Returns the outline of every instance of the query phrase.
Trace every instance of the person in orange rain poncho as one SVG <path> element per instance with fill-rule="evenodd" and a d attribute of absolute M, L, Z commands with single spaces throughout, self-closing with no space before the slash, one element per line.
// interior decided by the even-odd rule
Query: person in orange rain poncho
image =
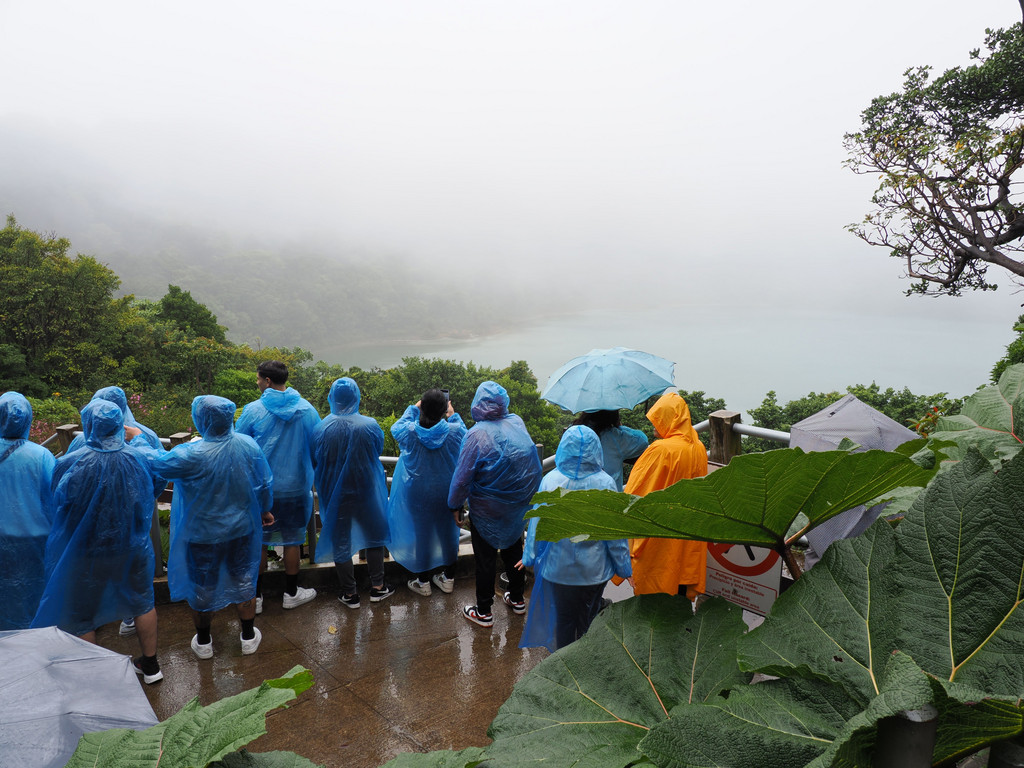
<path fill-rule="evenodd" d="M 649 446 L 636 462 L 624 489 L 626 493 L 642 496 L 668 487 L 680 480 L 706 476 L 708 465 L 706 451 L 692 425 L 688 404 L 676 393 L 667 393 L 660 398 L 646 414 L 660 439 Z M 690 601 L 705 591 L 707 545 L 703 542 L 675 539 L 648 538 L 630 540 L 633 571 L 633 587 L 636 594 L 663 592 L 673 594 L 685 592 Z"/>

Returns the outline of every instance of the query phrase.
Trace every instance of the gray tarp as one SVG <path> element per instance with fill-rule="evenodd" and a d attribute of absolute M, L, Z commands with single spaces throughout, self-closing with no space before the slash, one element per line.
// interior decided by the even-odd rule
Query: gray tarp
<path fill-rule="evenodd" d="M 847 395 L 832 405 L 792 426 L 790 430 L 790 447 L 798 447 L 806 451 L 821 451 L 836 450 L 844 437 L 862 446 L 861 450 L 875 449 L 892 450 L 907 441 L 919 437 L 916 433 L 862 402 L 852 395 Z M 868 509 L 862 506 L 843 512 L 806 534 L 810 544 L 805 561 L 806 568 L 813 566 L 833 541 L 858 536 L 878 517 L 885 505 L 877 505 Z"/>
<path fill-rule="evenodd" d="M 113 728 L 144 729 L 158 722 L 136 675 L 130 658 L 87 642 L 53 627 L 0 632 L 0 766 L 17 766 L 21 768 L 45 768 L 65 766 L 83 734 Z"/>

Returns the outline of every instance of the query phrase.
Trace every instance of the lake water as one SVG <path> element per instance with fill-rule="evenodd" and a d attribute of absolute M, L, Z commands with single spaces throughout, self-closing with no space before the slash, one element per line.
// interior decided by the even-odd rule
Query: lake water
<path fill-rule="evenodd" d="M 730 409 L 746 412 L 760 404 L 768 390 L 775 390 L 781 403 L 815 391 L 844 391 L 848 385 L 878 383 L 880 387 L 908 388 L 916 394 L 966 395 L 987 382 L 990 369 L 1012 339 L 1017 301 L 985 302 L 985 297 L 958 299 L 907 299 L 910 314 L 876 314 L 783 306 L 746 306 L 737 317 L 734 308 L 716 305 L 663 306 L 613 312 L 591 311 L 546 319 L 534 324 L 471 340 L 412 341 L 334 350 L 320 355 L 329 362 L 364 368 L 393 366 L 409 355 L 458 360 L 502 368 L 513 360 L 527 360 L 543 388 L 548 376 L 565 362 L 592 349 L 625 346 L 644 350 L 674 361 L 676 386 L 724 399 Z"/>

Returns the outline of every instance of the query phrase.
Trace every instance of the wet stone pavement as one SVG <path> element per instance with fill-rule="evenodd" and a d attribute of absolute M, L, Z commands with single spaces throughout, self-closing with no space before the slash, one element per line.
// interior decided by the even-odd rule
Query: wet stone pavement
<path fill-rule="evenodd" d="M 189 648 L 194 629 L 186 603 L 158 604 L 159 655 L 164 681 L 144 688 L 157 717 L 163 721 L 197 695 L 203 706 L 259 685 L 265 679 L 279 677 L 298 664 L 312 670 L 315 684 L 287 709 L 274 710 L 267 718 L 267 733 L 247 746 L 251 752 L 289 750 L 330 768 L 349 766 L 373 768 L 404 752 L 484 746 L 491 742 L 485 732 L 515 683 L 548 654 L 544 649 L 519 649 L 518 644 L 525 616 L 516 616 L 496 597 L 493 628 L 484 629 L 461 617 L 462 606 L 475 602 L 474 583 L 462 558 L 453 594 L 445 594 L 435 587 L 429 598 L 414 594 L 406 587 L 404 570 L 396 568 L 387 575 L 397 593 L 383 602 L 371 603 L 361 581 L 361 608 L 352 610 L 338 601 L 333 567 L 304 571 L 299 583 L 319 588 L 315 601 L 287 611 L 282 608 L 280 590 L 267 589 L 263 614 L 255 621 L 264 638 L 255 655 L 241 656 L 238 620 L 232 607 L 215 614 L 212 631 L 215 654 L 210 660 L 198 660 Z M 118 637 L 116 623 L 100 629 L 97 641 L 105 647 L 127 654 L 138 655 L 137 639 Z"/>

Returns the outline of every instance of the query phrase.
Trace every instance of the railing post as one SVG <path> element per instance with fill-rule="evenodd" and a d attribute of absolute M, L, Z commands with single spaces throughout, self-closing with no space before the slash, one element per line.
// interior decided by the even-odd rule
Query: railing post
<path fill-rule="evenodd" d="M 74 438 L 74 432 L 80 430 L 79 424 L 67 424 L 56 427 L 55 431 L 57 435 L 60 452 L 61 454 L 66 453 Z"/>
<path fill-rule="evenodd" d="M 709 427 L 711 442 L 709 457 L 710 462 L 722 465 L 728 464 L 731 458 L 742 453 L 742 436 L 733 431 L 733 425 L 741 422 L 741 414 L 737 411 L 719 410 L 709 415 Z"/>

